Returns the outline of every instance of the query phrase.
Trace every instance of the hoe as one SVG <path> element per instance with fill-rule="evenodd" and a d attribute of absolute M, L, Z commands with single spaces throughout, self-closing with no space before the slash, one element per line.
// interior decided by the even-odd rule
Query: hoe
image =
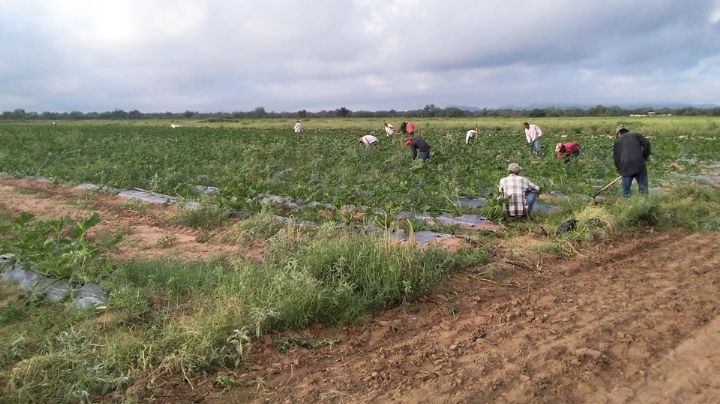
<path fill-rule="evenodd" d="M 593 202 L 595 202 L 595 198 L 601 193 L 606 190 L 617 182 L 622 178 L 622 176 L 618 176 L 618 177 L 606 185 L 597 192 L 592 196 L 593 200 Z"/>

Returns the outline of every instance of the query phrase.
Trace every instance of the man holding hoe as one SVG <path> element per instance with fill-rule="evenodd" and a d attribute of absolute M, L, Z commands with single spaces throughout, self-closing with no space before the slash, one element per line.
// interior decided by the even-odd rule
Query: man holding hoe
<path fill-rule="evenodd" d="M 623 124 L 616 128 L 616 133 L 617 137 L 613 146 L 613 152 L 614 164 L 622 179 L 622 192 L 624 198 L 630 198 L 630 191 L 633 179 L 638 183 L 639 192 L 642 194 L 648 194 L 648 179 L 646 163 L 650 156 L 651 150 L 651 146 L 649 140 L 639 133 L 635 132 L 629 132 Z"/>
<path fill-rule="evenodd" d="M 523 124 L 527 142 L 531 150 L 532 154 L 539 155 L 540 151 L 540 138 L 542 135 L 542 131 L 537 125 L 533 124 L 529 124 L 528 122 L 524 122 Z"/>

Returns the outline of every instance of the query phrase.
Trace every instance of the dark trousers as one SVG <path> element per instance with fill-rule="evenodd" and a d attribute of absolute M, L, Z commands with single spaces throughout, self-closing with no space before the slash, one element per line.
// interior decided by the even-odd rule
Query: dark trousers
<path fill-rule="evenodd" d="M 633 174 L 629 176 L 622 176 L 622 190 L 624 198 L 630 198 L 630 192 L 633 179 L 637 182 L 640 194 L 648 194 L 648 180 L 647 169 L 643 169 L 640 173 Z"/>

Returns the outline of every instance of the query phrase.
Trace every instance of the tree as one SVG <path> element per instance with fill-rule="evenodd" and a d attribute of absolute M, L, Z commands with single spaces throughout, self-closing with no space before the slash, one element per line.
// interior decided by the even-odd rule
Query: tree
<path fill-rule="evenodd" d="M 335 111 L 335 115 L 339 117 L 349 117 L 352 113 L 352 111 L 351 111 L 345 107 L 341 107 Z"/>
<path fill-rule="evenodd" d="M 455 107 L 449 107 L 444 109 L 444 116 L 447 117 L 463 117 L 467 115 L 467 112 L 459 108 Z"/>
<path fill-rule="evenodd" d="M 533 109 L 528 113 L 529 116 L 534 118 L 541 117 L 545 117 L 547 114 L 545 110 L 537 108 Z"/>
<path fill-rule="evenodd" d="M 258 107 L 256 107 L 253 112 L 254 117 L 259 118 L 264 118 L 267 116 L 267 112 L 265 111 L 264 107 L 260 106 Z"/>
<path fill-rule="evenodd" d="M 421 116 L 424 117 L 434 117 L 438 115 L 438 114 L 441 110 L 434 104 L 429 104 L 425 106 L 421 112 Z"/>

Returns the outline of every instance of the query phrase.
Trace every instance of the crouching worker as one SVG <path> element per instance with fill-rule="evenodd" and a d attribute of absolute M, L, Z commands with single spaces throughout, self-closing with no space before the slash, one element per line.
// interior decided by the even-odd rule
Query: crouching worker
<path fill-rule="evenodd" d="M 564 157 L 564 162 L 567 163 L 573 158 L 579 157 L 579 151 L 580 151 L 578 142 L 572 141 L 573 142 L 562 143 L 558 143 L 555 148 L 556 158 L 558 160 Z"/>
<path fill-rule="evenodd" d="M 394 127 L 392 124 L 389 124 L 385 122 L 384 125 L 384 129 L 386 133 L 386 137 L 387 135 L 388 137 L 394 135 L 395 128 Z"/>
<path fill-rule="evenodd" d="M 471 140 L 475 138 L 477 134 L 477 130 L 472 130 L 472 129 L 466 132 L 465 144 L 468 145 L 469 145 Z"/>
<path fill-rule="evenodd" d="M 522 169 L 517 163 L 511 163 L 508 167 L 508 176 L 501 179 L 499 183 L 499 192 L 502 197 L 509 198 L 508 202 L 504 205 L 504 215 L 506 218 L 515 217 L 528 217 L 532 211 L 534 204 L 540 190 L 538 186 L 526 178 L 520 175 Z"/>
<path fill-rule="evenodd" d="M 363 144 L 367 146 L 374 145 L 378 144 L 378 138 L 376 137 L 371 133 L 372 134 L 367 134 L 363 136 L 357 138 L 358 143 Z"/>
<path fill-rule="evenodd" d="M 404 143 L 410 147 L 412 154 L 412 160 L 420 159 L 424 164 L 430 156 L 430 145 L 426 143 L 422 137 L 418 136 L 414 136 L 414 132 L 409 132 L 409 137 L 404 140 Z"/>

